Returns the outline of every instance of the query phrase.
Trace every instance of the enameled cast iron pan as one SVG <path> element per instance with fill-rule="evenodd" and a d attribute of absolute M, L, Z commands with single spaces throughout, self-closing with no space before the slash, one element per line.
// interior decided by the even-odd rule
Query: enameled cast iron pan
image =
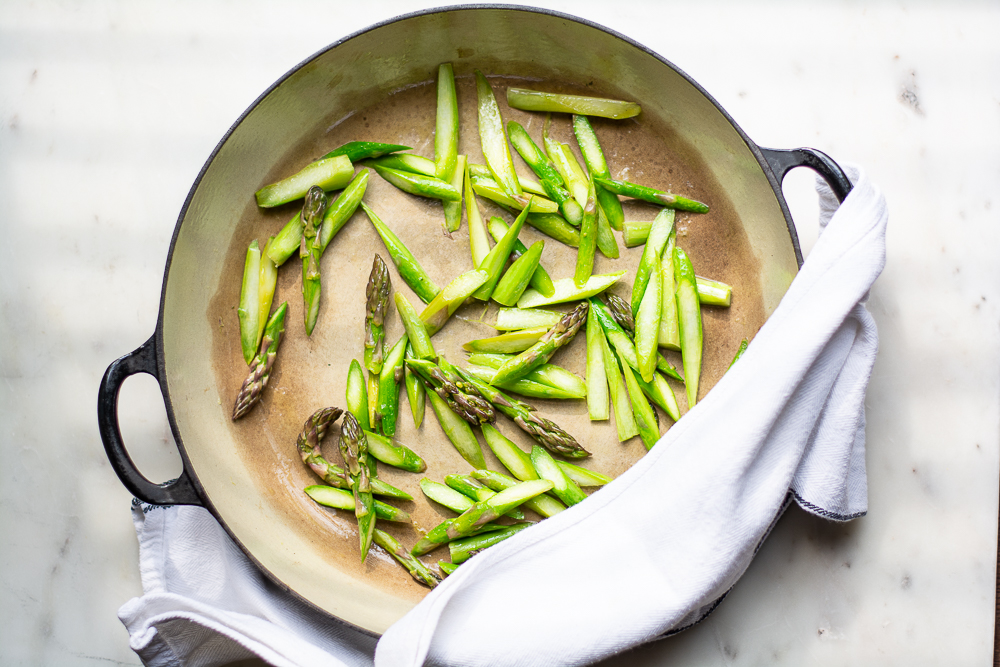
<path fill-rule="evenodd" d="M 252 193 L 344 142 L 360 139 L 402 144 L 432 158 L 437 65 L 454 63 L 462 119 L 459 151 L 481 164 L 472 73 L 477 68 L 489 76 L 506 120 L 519 120 L 539 143 L 544 116 L 506 109 L 503 92 L 508 84 L 640 101 L 642 115 L 627 121 L 594 121 L 613 176 L 657 186 L 710 204 L 708 215 L 678 214 L 678 244 L 691 255 L 697 273 L 734 285 L 733 307 L 704 310 L 706 348 L 701 395 L 722 376 L 742 338 L 753 336 L 784 295 L 801 262 L 800 247 L 779 184 L 790 167 L 809 166 L 820 173 L 843 199 L 851 185 L 840 168 L 824 154 L 808 149 L 779 151 L 758 148 L 704 90 L 662 57 L 605 28 L 562 14 L 508 6 L 466 6 L 407 15 L 350 36 L 299 65 L 266 91 L 231 128 L 208 160 L 188 195 L 171 240 L 155 334 L 143 345 L 110 365 L 101 385 L 98 408 L 101 433 L 113 467 L 128 490 L 148 504 L 198 504 L 210 510 L 242 548 L 277 584 L 341 621 L 380 634 L 427 593 L 385 554 L 375 547 L 364 565 L 359 562 L 354 517 L 315 505 L 301 490 L 317 481 L 298 459 L 294 440 L 305 419 L 320 406 L 343 406 L 348 363 L 361 355 L 365 285 L 374 252 L 386 253 L 361 211 L 338 234 L 323 257 L 323 299 L 319 321 L 311 338 L 304 333 L 297 261 L 281 269 L 275 303 L 290 303 L 286 331 L 265 398 L 246 419 L 230 421 L 234 398 L 247 371 L 240 352 L 237 314 L 243 259 L 249 241 L 274 235 L 295 212 L 295 203 L 269 212 L 257 209 Z M 158 379 L 184 467 L 179 479 L 157 485 L 139 474 L 125 449 L 117 423 L 117 396 L 123 380 L 139 372 Z M 450 236 L 443 233 L 440 203 L 403 194 L 373 174 L 364 199 L 415 252 L 439 286 L 470 267 L 466 226 Z M 446 440 L 430 410 L 419 431 L 402 400 L 398 439 L 426 458 L 429 468 L 422 476 L 380 467 L 380 476 L 413 494 L 416 501 L 400 504 L 427 530 L 450 513 L 423 500 L 418 479 L 471 470 Z M 539 410 L 571 432 L 594 454 L 585 464 L 614 477 L 645 452 L 638 438 L 619 444 L 612 422 L 589 422 L 584 402 L 535 401 Z M 466 305 L 434 340 L 439 353 L 462 364 L 461 342 L 495 333 L 487 324 L 495 312 L 480 305 Z M 598 258 L 595 274 L 625 269 L 630 273 L 612 290 L 627 298 L 641 250 L 622 248 L 621 259 Z M 576 251 L 549 239 L 542 259 L 555 279 L 572 275 Z M 553 360 L 583 375 L 584 349 L 581 338 Z M 657 210 L 643 203 L 626 203 L 626 219 L 652 219 Z M 574 146 L 567 116 L 553 118 L 553 135 Z M 388 529 L 408 547 L 419 537 L 413 527 L 391 524 Z M 530 444 L 510 422 L 498 422 L 501 431 L 526 447 Z M 328 458 L 338 462 L 336 428 L 324 442 Z M 390 343 L 402 330 L 394 315 L 386 333 Z M 391 268 L 395 288 L 419 303 Z M 480 199 L 483 216 L 506 214 Z M 522 235 L 527 245 L 543 236 L 528 227 Z M 673 385 L 683 410 L 683 388 Z M 489 466 L 500 466 L 484 446 Z M 661 413 L 661 430 L 670 423 Z"/>

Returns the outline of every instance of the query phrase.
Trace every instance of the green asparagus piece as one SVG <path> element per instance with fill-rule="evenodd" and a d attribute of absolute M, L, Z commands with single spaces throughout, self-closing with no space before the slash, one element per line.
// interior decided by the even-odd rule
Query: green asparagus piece
<path fill-rule="evenodd" d="M 446 485 L 469 498 L 475 502 L 487 500 L 497 494 L 479 481 L 469 475 L 454 474 L 450 474 L 445 477 Z M 520 509 L 516 508 L 504 514 L 509 518 L 519 521 L 524 521 L 524 514 Z"/>
<path fill-rule="evenodd" d="M 520 481 L 527 481 L 539 478 L 531 462 L 530 456 L 493 426 L 489 424 L 483 424 L 481 428 L 485 441 L 501 463 Z"/>
<path fill-rule="evenodd" d="M 661 289 L 661 314 L 658 337 L 659 346 L 674 350 L 680 350 L 680 344 L 676 297 L 676 287 L 674 277 L 674 250 L 676 246 L 676 226 L 668 237 L 662 256 L 660 269 Z"/>
<path fill-rule="evenodd" d="M 363 370 L 357 360 L 352 359 L 347 377 L 346 398 L 347 409 L 355 416 L 362 428 L 367 431 L 371 430 L 367 395 Z"/>
<path fill-rule="evenodd" d="M 490 248 L 487 232 L 480 213 L 473 188 L 468 163 L 467 161 L 464 178 L 464 197 L 469 233 L 470 249 L 473 266 L 478 268 L 489 252 Z"/>
<path fill-rule="evenodd" d="M 512 420 L 520 428 L 534 438 L 537 442 L 553 452 L 568 458 L 583 458 L 590 455 L 572 436 L 552 421 L 538 416 L 532 406 L 509 397 L 491 385 L 457 369 L 459 374 L 477 389 L 493 406 Z"/>
<path fill-rule="evenodd" d="M 546 191 L 540 183 L 524 176 L 518 175 L 517 178 L 522 190 L 522 194 L 528 194 L 537 195 L 541 197 L 547 197 Z M 488 166 L 477 164 L 469 164 L 470 174 L 473 178 L 497 183 L 494 177 Z M 498 183 L 497 186 L 501 191 L 503 189 Z"/>
<path fill-rule="evenodd" d="M 556 214 L 546 213 L 529 213 L 526 223 L 544 234 L 566 245 L 574 248 L 579 246 L 580 238 L 579 231 L 573 227 L 560 216 Z"/>
<path fill-rule="evenodd" d="M 568 462 L 556 460 L 556 464 L 569 479 L 581 487 L 591 487 L 602 486 L 612 481 L 612 478 L 596 471 L 590 470 Z"/>
<path fill-rule="evenodd" d="M 410 406 L 415 428 L 419 429 L 422 423 L 425 410 L 426 395 L 425 394 L 425 388 L 422 382 L 419 378 L 408 366 L 404 366 L 404 384 L 407 394 L 408 402 Z M 413 358 L 412 346 L 408 345 L 406 353 L 406 358 Z"/>
<path fill-rule="evenodd" d="M 609 308 L 595 298 L 590 299 L 591 307 L 591 317 L 596 317 L 600 322 L 610 344 L 623 359 L 634 369 L 638 369 L 638 360 L 633 339 L 620 327 L 611 314 Z M 667 360 L 658 354 L 656 364 L 658 370 L 679 381 L 683 382 L 683 378 Z"/>
<path fill-rule="evenodd" d="M 554 289 L 551 278 L 545 268 L 539 264 L 530 277 L 530 285 L 543 294 L 550 297 L 554 291 Z M 505 222 L 500 218 L 495 216 L 490 218 L 488 227 L 491 235 L 498 244 L 509 229 Z M 528 250 L 519 239 L 515 239 L 514 245 L 514 249 L 511 254 L 511 258 L 515 261 L 524 255 Z"/>
<path fill-rule="evenodd" d="M 440 358 L 439 363 L 426 359 L 408 359 L 406 362 L 409 367 L 418 373 L 429 389 L 438 395 L 454 413 L 473 426 L 485 423 L 492 423 L 496 418 L 495 411 L 490 403 L 475 386 L 463 381 L 463 378 L 449 368 Z"/>
<path fill-rule="evenodd" d="M 500 280 L 492 296 L 493 300 L 504 306 L 514 306 L 527 287 L 534 274 L 540 266 L 539 262 L 541 254 L 544 248 L 544 241 L 538 240 L 530 248 L 514 261 Z M 555 293 L 550 280 L 548 285 L 550 292 Z"/>
<path fill-rule="evenodd" d="M 349 158 L 343 155 L 314 161 L 295 174 L 275 183 L 266 186 L 255 193 L 258 206 L 265 208 L 278 206 L 303 197 L 314 184 L 326 191 L 341 189 L 350 181 L 354 174 L 354 167 Z"/>
<path fill-rule="evenodd" d="M 354 497 L 350 491 L 334 487 L 322 485 L 311 485 L 304 488 L 305 493 L 317 503 L 324 506 L 353 512 L 356 508 Z M 374 513 L 377 519 L 401 523 L 412 523 L 411 516 L 405 511 L 378 500 L 373 500 L 373 507 Z"/>
<path fill-rule="evenodd" d="M 663 409 L 673 421 L 677 421 L 680 417 L 679 408 L 672 390 L 663 376 L 658 373 L 654 373 L 652 382 L 647 383 L 640 377 L 636 376 L 636 381 L 645 395 L 654 403 Z"/>
<path fill-rule="evenodd" d="M 425 393 L 443 431 L 455 448 L 473 468 L 482 468 L 485 464 L 481 448 L 469 423 L 454 412 L 443 399 L 431 388 Z"/>
<path fill-rule="evenodd" d="M 604 295 L 608 311 L 616 322 L 627 334 L 634 335 L 635 327 L 635 323 L 632 310 L 629 304 L 616 295 L 608 293 Z"/>
<path fill-rule="evenodd" d="M 655 412 L 648 402 L 630 365 L 620 358 L 619 365 L 622 371 L 628 391 L 633 412 L 640 436 L 647 449 L 651 449 L 659 438 L 658 421 Z"/>
<path fill-rule="evenodd" d="M 344 415 L 340 436 L 339 447 L 345 463 L 355 501 L 355 515 L 358 521 L 359 538 L 362 562 L 366 559 L 375 527 L 374 501 L 370 486 L 370 478 L 368 462 L 368 444 L 364 432 L 353 415 L 349 412 Z"/>
<path fill-rule="evenodd" d="M 674 228 L 675 214 L 672 209 L 664 209 L 657 215 L 650 232 L 650 237 L 645 246 L 643 252 L 633 285 L 631 300 L 631 306 L 633 317 L 637 314 L 639 306 L 651 277 L 655 276 L 659 277 L 659 273 L 654 271 L 654 263 L 662 254 L 671 232 Z"/>
<path fill-rule="evenodd" d="M 581 399 L 587 394 L 586 383 L 574 374 L 559 366 L 551 364 L 543 364 L 535 369 L 525 377 L 535 382 L 568 392 Z M 513 356 L 504 354 L 474 353 L 469 356 L 470 363 L 493 369 L 498 369 Z"/>
<path fill-rule="evenodd" d="M 458 517 L 446 519 L 425 534 L 414 546 L 410 553 L 415 556 L 419 556 L 424 555 L 449 542 L 454 538 L 449 537 L 448 532 Z M 486 522 L 481 526 L 477 527 L 470 531 L 469 535 L 478 535 L 496 531 L 505 527 L 504 525 L 492 522 Z"/>
<path fill-rule="evenodd" d="M 462 200 L 457 201 L 443 201 L 443 207 L 445 218 L 445 227 L 448 233 L 457 231 L 461 227 L 462 211 Z M 452 173 L 452 175 L 448 182 L 457 191 L 461 194 L 463 190 L 465 167 L 467 159 L 465 155 L 458 155 Z"/>
<path fill-rule="evenodd" d="M 446 531 L 449 541 L 468 536 L 478 528 L 489 522 L 493 521 L 528 500 L 553 489 L 552 481 L 538 479 L 526 482 L 521 482 L 503 491 L 498 492 L 486 500 L 476 502 L 471 508 L 454 519 Z"/>
<path fill-rule="evenodd" d="M 458 569 L 459 565 L 454 563 L 438 560 L 438 566 L 440 570 L 444 575 L 446 577 L 454 573 Z"/>
<path fill-rule="evenodd" d="M 500 278 L 503 269 L 527 217 L 527 208 L 517 217 L 507 232 L 488 254 L 478 268 L 486 272 L 488 276 L 487 280 L 481 288 L 474 293 L 475 298 L 487 302 L 491 297 Z"/>
<path fill-rule="evenodd" d="M 626 272 L 621 271 L 609 274 L 593 274 L 582 287 L 577 287 L 572 278 L 557 279 L 553 283 L 555 291 L 552 297 L 546 297 L 539 292 L 529 288 L 518 301 L 517 307 L 522 309 L 553 305 L 561 303 L 586 299 L 604 291 L 620 279 Z"/>
<path fill-rule="evenodd" d="M 539 445 L 534 445 L 531 452 L 531 460 L 540 478 L 553 483 L 552 493 L 569 507 L 586 499 L 586 495 L 582 491 L 579 486 L 568 477 L 556 463 L 549 452 Z"/>
<path fill-rule="evenodd" d="M 433 346 L 427 329 L 414 308 L 405 296 L 397 291 L 394 298 L 399 315 L 413 350 L 413 356 L 419 359 L 431 359 L 437 356 Z"/>
<path fill-rule="evenodd" d="M 610 172 L 595 132 L 586 116 L 573 115 L 573 129 L 588 169 L 593 179 L 599 182 L 610 178 Z M 596 195 L 598 203 L 604 211 L 612 228 L 621 230 L 624 216 L 621 205 L 616 195 L 601 186 L 596 189 Z"/>
<path fill-rule="evenodd" d="M 732 367 L 740 358 L 747 348 L 749 343 L 748 339 L 744 338 L 741 342 L 733 359 L 731 363 L 727 369 Z"/>
<path fill-rule="evenodd" d="M 353 179 L 334 201 L 328 205 L 317 237 L 321 253 L 325 251 L 330 242 L 356 211 L 366 190 L 370 173 L 368 169 L 361 169 Z"/>
<path fill-rule="evenodd" d="M 403 172 L 436 178 L 436 164 L 433 160 L 414 154 L 407 154 L 399 153 L 364 162 L 373 168 L 378 167 L 387 168 Z"/>
<path fill-rule="evenodd" d="M 435 139 L 435 153 L 436 175 L 443 180 L 450 181 L 456 169 L 459 137 L 459 120 L 456 89 L 453 67 L 451 63 L 443 63 L 438 67 L 436 124 Z"/>
<path fill-rule="evenodd" d="M 520 531 L 533 525 L 532 523 L 521 523 L 495 531 L 452 541 L 448 543 L 452 564 L 461 564 L 481 551 L 505 540 Z"/>
<path fill-rule="evenodd" d="M 550 164 L 542 152 L 533 141 L 523 127 L 514 121 L 509 121 L 508 126 L 508 135 L 512 145 L 538 177 L 547 197 L 556 202 L 562 215 L 571 224 L 578 226 L 582 220 L 583 212 L 582 208 L 563 185 L 563 180 L 554 166 Z"/>
<path fill-rule="evenodd" d="M 407 570 L 415 581 L 433 589 L 442 580 L 420 561 L 414 557 L 393 537 L 387 533 L 376 528 L 373 533 L 373 537 L 376 544 L 385 550 Z"/>
<path fill-rule="evenodd" d="M 613 356 L 602 326 L 602 331 L 600 337 L 603 355 L 605 360 L 609 392 L 615 416 L 616 429 L 619 442 L 624 442 L 639 434 L 639 432 L 626 390 L 622 376 L 619 370 L 617 358 Z M 596 308 L 592 308 L 592 313 L 597 313 Z"/>
<path fill-rule="evenodd" d="M 419 318 L 423 322 L 428 334 L 432 336 L 441 329 L 455 311 L 478 289 L 486 282 L 488 276 L 485 271 L 475 270 L 461 274 L 436 295 L 420 314 Z"/>
<path fill-rule="evenodd" d="M 701 315 L 693 267 L 687 255 L 680 247 L 676 247 L 674 261 L 681 348 L 688 405 L 688 410 L 695 406 L 697 399 L 702 357 L 703 336 Z"/>
<path fill-rule="evenodd" d="M 597 247 L 603 255 L 611 259 L 616 259 L 621 255 L 609 221 L 602 207 L 597 205 Z"/>
<path fill-rule="evenodd" d="M 365 335 L 364 348 L 364 363 L 369 372 L 380 373 L 382 368 L 384 355 L 384 321 L 388 306 L 391 282 L 387 267 L 379 255 L 375 253 L 372 268 L 366 287 Z"/>
<path fill-rule="evenodd" d="M 257 337 L 254 346 L 255 351 L 259 346 L 270 311 L 277 282 L 277 267 L 269 256 L 270 247 L 275 241 L 275 237 L 271 236 L 261 252 L 259 286 L 258 291 L 259 309 Z"/>
<path fill-rule="evenodd" d="M 584 210 L 580 233 L 580 239 L 574 275 L 574 283 L 577 288 L 582 288 L 593 273 L 593 269 L 597 238 L 597 225 L 596 202 L 594 196 L 594 186 L 591 182 L 587 203 Z"/>
<path fill-rule="evenodd" d="M 520 210 L 526 209 L 534 213 L 542 213 L 557 214 L 559 210 L 558 205 L 548 198 L 533 194 L 512 196 L 494 179 L 479 176 L 471 175 L 473 189 L 475 193 L 505 207 Z"/>
<path fill-rule="evenodd" d="M 657 360 L 659 329 L 660 325 L 662 300 L 659 257 L 653 256 L 652 277 L 648 282 L 639 306 L 636 319 L 635 340 L 639 374 L 645 382 L 652 382 Z"/>
<path fill-rule="evenodd" d="M 726 283 L 696 276 L 696 283 L 699 302 L 704 305 L 727 307 L 731 306 L 732 292 L 732 287 Z"/>
<path fill-rule="evenodd" d="M 368 406 L 369 414 L 369 423 L 375 431 L 380 428 L 380 422 L 378 418 L 380 372 L 370 372 L 368 373 L 366 385 Z"/>
<path fill-rule="evenodd" d="M 492 380 L 492 384 L 501 384 L 515 381 L 522 378 L 539 366 L 546 363 L 558 349 L 572 341 L 579 329 L 586 320 L 589 305 L 587 301 L 582 301 L 578 306 L 568 313 L 530 348 L 504 363 L 496 372 Z"/>
<path fill-rule="evenodd" d="M 461 201 L 461 192 L 446 181 L 430 176 L 424 175 L 383 166 L 377 160 L 371 163 L 375 171 L 387 181 L 398 188 L 408 193 L 420 196 L 448 201 Z"/>
<path fill-rule="evenodd" d="M 395 442 L 388 438 L 369 431 L 365 430 L 369 454 L 377 460 L 388 465 L 411 472 L 423 472 L 427 466 L 425 461 L 408 447 Z"/>
<path fill-rule="evenodd" d="M 518 182 L 504 131 L 503 121 L 493 91 L 484 75 L 479 70 L 475 71 L 478 102 L 478 111 L 479 131 L 482 151 L 487 164 L 495 179 L 509 195 L 515 197 L 521 195 L 522 191 Z"/>
<path fill-rule="evenodd" d="M 586 325 L 586 389 L 588 409 L 588 416 L 593 421 L 609 419 L 609 396 L 607 372 L 607 362 L 604 357 L 602 341 L 604 335 L 600 325 L 596 318 L 588 318 Z"/>
<path fill-rule="evenodd" d="M 638 246 L 646 243 L 653 221 L 633 221 L 625 220 L 623 224 L 622 234 L 625 245 L 630 248 Z"/>
<path fill-rule="evenodd" d="M 390 437 L 395 434 L 398 409 L 399 385 L 403 379 L 403 370 L 405 351 L 409 340 L 405 333 L 386 355 L 379 377 L 378 402 L 378 407 L 376 411 L 376 422 L 380 427 L 383 434 Z"/>
<path fill-rule="evenodd" d="M 450 486 L 426 478 L 422 478 L 419 483 L 421 490 L 427 498 L 457 513 L 461 513 L 469 509 L 474 504 L 474 500 Z"/>
<path fill-rule="evenodd" d="M 269 244 L 268 255 L 274 264 L 279 267 L 293 255 L 297 253 L 300 247 L 303 227 L 300 210 L 289 221 L 275 237 L 274 242 Z"/>
<path fill-rule="evenodd" d="M 481 353 L 517 353 L 528 349 L 533 345 L 548 331 L 550 327 L 534 327 L 527 329 L 506 332 L 497 336 L 470 341 L 464 344 L 463 348 L 467 351 Z"/>
<path fill-rule="evenodd" d="M 616 119 L 624 119 L 634 117 L 640 113 L 641 107 L 638 103 L 616 100 L 574 95 L 543 92 L 520 88 L 507 88 L 507 103 L 513 108 L 529 111 L 559 112 Z"/>
<path fill-rule="evenodd" d="M 500 308 L 497 314 L 497 319 L 494 328 L 503 331 L 512 331 L 522 329 L 542 327 L 547 329 L 560 320 L 563 314 L 559 312 L 540 309 Z"/>
<path fill-rule="evenodd" d="M 402 278 L 424 303 L 429 303 L 440 291 L 413 255 L 400 240 L 365 203 L 361 201 L 361 206 L 378 232 Z"/>
<path fill-rule="evenodd" d="M 317 321 L 320 302 L 321 283 L 320 278 L 320 260 L 322 249 L 317 237 L 328 203 L 325 191 L 314 185 L 307 191 L 301 217 L 303 221 L 303 233 L 300 245 L 299 256 L 302 260 L 302 291 L 304 302 L 304 323 L 306 334 L 310 335 Z"/>
<path fill-rule="evenodd" d="M 577 160 L 570 144 L 562 144 L 554 141 L 546 145 L 546 151 L 566 183 L 569 190 L 580 205 L 585 205 L 589 188 L 589 179 Z"/>
<path fill-rule="evenodd" d="M 566 509 L 565 505 L 554 497 L 546 493 L 526 501 L 523 506 L 546 518 L 553 516 Z M 473 477 L 480 480 L 487 486 L 496 491 L 502 491 L 516 485 L 518 481 L 500 473 L 488 470 L 477 470 L 472 473 Z M 530 479 L 538 479 L 536 472 L 535 476 Z M 528 462 L 530 467 L 530 456 Z M 534 472 L 533 465 L 531 468 Z"/>
<path fill-rule="evenodd" d="M 236 421 L 247 413 L 260 399 L 269 379 L 284 328 L 284 324 L 287 311 L 287 302 L 284 302 L 270 317 L 265 328 L 258 353 L 251 362 L 249 375 L 242 385 L 236 399 L 232 419 Z"/>
<path fill-rule="evenodd" d="M 345 144 L 324 155 L 321 159 L 326 159 L 343 155 L 349 158 L 352 163 L 356 163 L 362 160 L 377 158 L 389 154 L 405 150 L 410 150 L 410 147 L 405 146 L 388 144 L 373 142 L 353 141 Z"/>
<path fill-rule="evenodd" d="M 248 365 L 252 362 L 258 347 L 259 317 L 267 317 L 266 313 L 261 316 L 259 291 L 260 287 L 261 261 L 259 245 L 256 239 L 250 243 L 246 255 L 238 313 L 241 345 L 244 359 Z"/>
<path fill-rule="evenodd" d="M 707 213 L 709 208 L 706 204 L 660 190 L 626 181 L 612 179 L 607 176 L 596 178 L 599 184 L 609 191 L 619 195 L 638 199 L 669 208 L 697 213 Z"/>
<path fill-rule="evenodd" d="M 564 389 L 537 382 L 527 377 L 510 382 L 496 383 L 494 386 L 525 397 L 551 399 L 555 400 L 562 399 L 567 399 L 571 400 L 584 398 L 584 394 L 566 391 Z M 496 370 L 492 368 L 474 365 L 469 365 L 464 370 L 481 381 L 489 383 Z"/>

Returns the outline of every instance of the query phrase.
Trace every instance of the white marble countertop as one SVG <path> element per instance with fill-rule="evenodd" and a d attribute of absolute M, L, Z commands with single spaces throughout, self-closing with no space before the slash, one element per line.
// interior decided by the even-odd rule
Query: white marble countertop
<path fill-rule="evenodd" d="M 889 201 L 888 262 L 868 304 L 881 331 L 881 349 L 868 395 L 869 515 L 848 525 L 834 525 L 791 509 L 731 595 L 704 624 L 612 662 L 617 665 L 992 664 L 1000 437 L 1000 223 L 1000 6 L 995 3 L 859 2 L 535 2 L 606 25 L 661 53 L 704 86 L 758 144 L 774 147 L 812 146 L 866 167 Z M 0 535 L 0 664 L 139 664 L 115 611 L 141 590 L 128 494 L 108 465 L 97 430 L 95 400 L 99 379 L 110 361 L 140 345 L 153 332 L 169 239 L 187 190 L 216 143 L 247 106 L 283 72 L 334 40 L 370 24 L 432 3 L 231 2 L 220 0 L 162 3 L 5 0 L 0 6 L 0 307 Z M 155 381 L 142 376 L 127 381 L 121 399 L 122 429 L 140 468 L 157 481 L 181 471 Z M 816 203 L 810 173 L 792 173 L 784 188 L 806 244 L 815 236 Z"/>

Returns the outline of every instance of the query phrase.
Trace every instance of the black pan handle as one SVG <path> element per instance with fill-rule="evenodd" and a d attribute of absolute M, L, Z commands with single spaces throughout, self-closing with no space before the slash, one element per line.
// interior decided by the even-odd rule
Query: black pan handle
<path fill-rule="evenodd" d="M 853 186 L 844 171 L 834 160 L 824 153 L 818 150 L 810 148 L 782 149 L 770 149 L 760 147 L 761 151 L 780 184 L 788 171 L 796 167 L 804 166 L 816 171 L 829 185 L 839 202 L 843 202 Z"/>
<path fill-rule="evenodd" d="M 118 396 L 123 382 L 129 377 L 138 373 L 146 373 L 159 380 L 155 335 L 135 350 L 116 360 L 108 367 L 100 385 L 98 397 L 98 418 L 99 428 L 106 452 L 112 467 L 127 490 L 143 502 L 158 505 L 197 505 L 204 506 L 186 469 L 177 479 L 160 484 L 153 483 L 139 472 L 124 446 L 118 422 Z"/>

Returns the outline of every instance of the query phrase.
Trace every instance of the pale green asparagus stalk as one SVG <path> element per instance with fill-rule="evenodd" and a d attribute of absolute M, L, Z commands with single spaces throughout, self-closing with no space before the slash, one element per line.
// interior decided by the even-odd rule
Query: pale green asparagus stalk
<path fill-rule="evenodd" d="M 442 580 L 415 557 L 410 554 L 397 540 L 387 533 L 376 528 L 373 534 L 374 541 L 380 547 L 384 549 L 407 570 L 415 581 L 431 588 L 435 587 Z"/>
<path fill-rule="evenodd" d="M 504 130 L 503 121 L 493 91 L 484 75 L 477 69 L 475 73 L 477 90 L 479 131 L 482 151 L 488 167 L 501 187 L 512 197 L 520 196 L 522 191 L 517 178 Z"/>
<path fill-rule="evenodd" d="M 701 312 L 693 268 L 687 254 L 678 246 L 675 250 L 674 261 L 681 349 L 684 370 L 688 409 L 692 408 L 697 400 L 699 381 L 701 368 L 703 339 Z"/>
<path fill-rule="evenodd" d="M 284 302 L 275 312 L 267 322 L 258 353 L 251 361 L 249 375 L 243 384 L 237 396 L 232 417 L 234 422 L 249 412 L 252 407 L 259 401 L 268 382 L 271 370 L 274 364 L 278 347 L 284 330 L 284 324 L 287 311 L 287 302 Z"/>
<path fill-rule="evenodd" d="M 344 417 L 342 425 L 339 446 L 351 484 L 351 488 L 355 501 L 355 515 L 358 521 L 359 538 L 362 562 L 366 559 L 371 543 L 376 521 L 373 505 L 374 501 L 371 490 L 368 460 L 368 443 L 364 432 L 352 414 L 348 412 Z"/>
<path fill-rule="evenodd" d="M 365 334 L 364 349 L 364 363 L 369 372 L 380 373 L 383 365 L 384 349 L 384 321 L 388 306 L 391 289 L 391 282 L 387 267 L 381 257 L 376 253 L 366 288 Z"/>
<path fill-rule="evenodd" d="M 249 245 L 246 255 L 238 313 L 241 344 L 244 359 L 247 364 L 251 363 L 259 346 L 257 338 L 259 327 L 259 318 L 268 316 L 260 313 L 260 297 L 259 299 L 261 254 L 256 238 Z"/>
<path fill-rule="evenodd" d="M 571 341 L 586 320 L 589 307 L 588 301 L 581 301 L 579 305 L 568 313 L 555 325 L 533 346 L 503 364 L 495 373 L 491 383 L 500 384 L 515 381 L 524 377 L 536 368 L 546 363 L 556 351 Z"/>
<path fill-rule="evenodd" d="M 607 420 L 609 416 L 609 394 L 607 372 L 607 361 L 604 357 L 602 342 L 604 335 L 600 325 L 596 318 L 588 318 L 586 325 L 586 387 L 589 418 L 593 421 L 600 420 Z"/>

